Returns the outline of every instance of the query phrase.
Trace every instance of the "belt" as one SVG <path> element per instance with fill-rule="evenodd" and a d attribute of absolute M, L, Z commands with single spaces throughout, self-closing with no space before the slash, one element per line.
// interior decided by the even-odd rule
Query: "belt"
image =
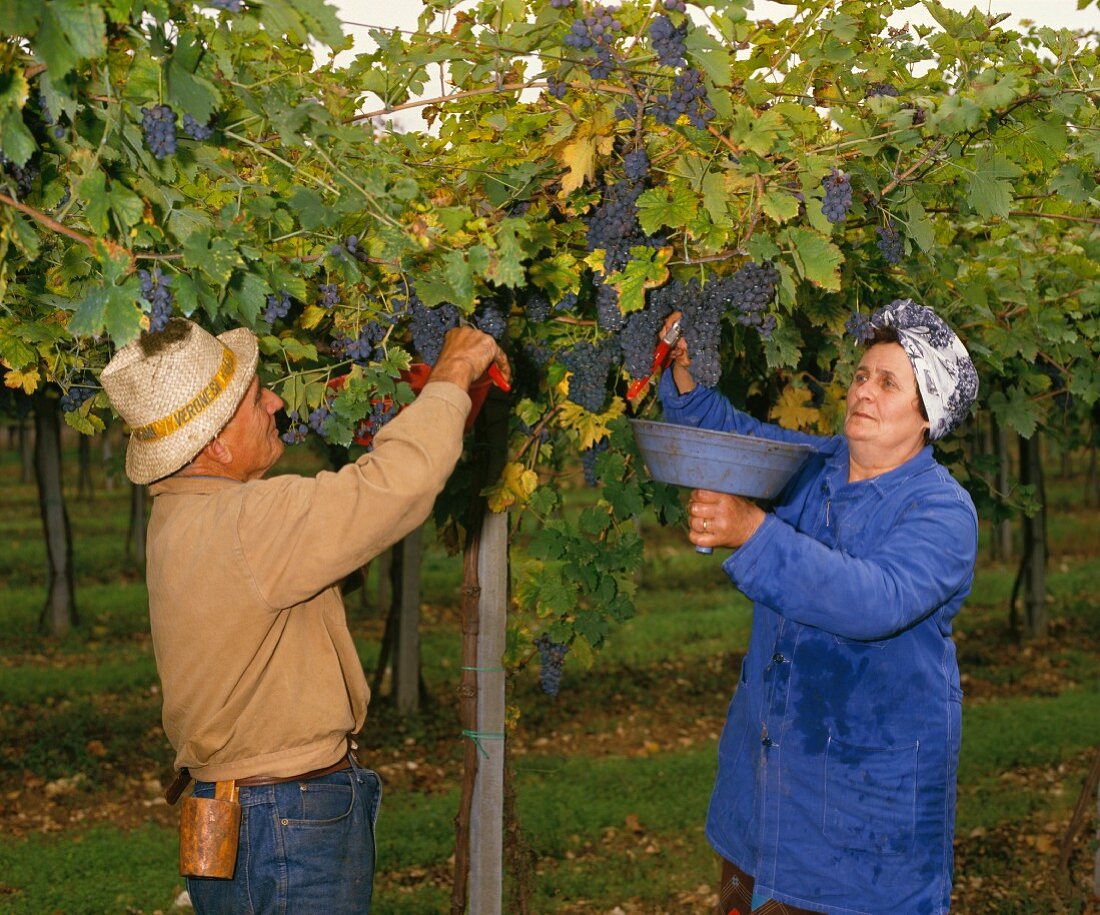
<path fill-rule="evenodd" d="M 308 780 L 341 771 L 351 768 L 352 764 L 348 754 L 329 766 L 294 775 L 283 777 L 279 777 L 259 775 L 235 780 L 237 787 L 250 787 L 271 785 Z"/>

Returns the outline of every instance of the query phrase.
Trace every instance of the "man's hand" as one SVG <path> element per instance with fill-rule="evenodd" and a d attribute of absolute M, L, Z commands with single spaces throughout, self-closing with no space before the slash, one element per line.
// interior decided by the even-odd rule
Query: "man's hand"
<path fill-rule="evenodd" d="M 688 507 L 689 519 L 689 541 L 697 546 L 737 548 L 744 544 L 756 531 L 765 519 L 765 512 L 752 502 L 737 496 L 704 490 L 692 490 Z"/>
<path fill-rule="evenodd" d="M 680 394 L 685 394 L 694 389 L 696 383 L 690 372 L 691 362 L 685 338 L 682 334 L 670 351 L 670 361 L 673 379 Z M 675 311 L 669 315 L 661 329 L 661 337 L 667 334 L 673 323 L 681 318 L 683 312 Z"/>
<path fill-rule="evenodd" d="M 491 364 L 496 364 L 505 378 L 510 381 L 510 367 L 506 357 L 491 336 L 469 326 L 460 326 L 451 330 L 446 334 L 441 352 L 428 378 L 428 382 L 444 381 L 453 383 L 467 391 L 487 370 Z"/>

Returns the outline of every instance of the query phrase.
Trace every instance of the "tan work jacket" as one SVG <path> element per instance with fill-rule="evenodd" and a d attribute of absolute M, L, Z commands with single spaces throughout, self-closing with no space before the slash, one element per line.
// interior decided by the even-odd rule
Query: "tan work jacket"
<path fill-rule="evenodd" d="M 336 472 L 320 472 L 315 478 L 287 475 L 244 483 L 216 477 L 169 478 L 152 485 L 153 505 L 148 530 L 147 571 L 152 637 L 163 694 L 163 723 L 179 767 L 187 766 L 195 778 L 210 781 L 261 775 L 288 776 L 326 766 L 340 759 L 347 735 L 363 727 L 370 692 L 347 624 L 338 582 L 423 523 L 461 454 L 463 424 L 471 406 L 468 395 L 452 383 L 432 383 L 375 437 L 375 450 Z"/>

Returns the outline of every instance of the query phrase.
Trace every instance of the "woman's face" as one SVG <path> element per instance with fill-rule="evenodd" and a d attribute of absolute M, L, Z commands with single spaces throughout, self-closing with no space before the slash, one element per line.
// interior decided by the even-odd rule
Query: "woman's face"
<path fill-rule="evenodd" d="M 844 432 L 850 443 L 875 447 L 884 456 L 896 455 L 900 464 L 923 446 L 928 421 L 922 417 L 915 376 L 909 358 L 899 343 L 885 342 L 873 345 L 865 351 L 848 391 Z"/>

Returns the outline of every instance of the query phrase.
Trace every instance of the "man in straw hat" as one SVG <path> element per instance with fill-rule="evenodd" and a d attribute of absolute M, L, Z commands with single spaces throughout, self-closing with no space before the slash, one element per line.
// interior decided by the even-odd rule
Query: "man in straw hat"
<path fill-rule="evenodd" d="M 174 802 L 192 776 L 197 784 L 187 803 L 208 810 L 229 806 L 240 819 L 238 850 L 228 854 L 230 879 L 188 878 L 188 890 L 198 913 L 369 912 L 374 872 L 373 827 L 380 796 L 378 776 L 357 764 L 348 738 L 363 726 L 370 692 L 346 622 L 339 582 L 423 522 L 459 457 L 470 401 L 466 390 L 493 362 L 508 375 L 507 361 L 491 337 L 467 326 L 450 331 L 428 381 L 415 402 L 376 434 L 374 451 L 336 472 L 262 479 L 284 450 L 273 418 L 284 402 L 258 382 L 256 337 L 244 328 L 214 336 L 192 322 L 174 318 L 163 332 L 143 336 L 120 350 L 102 372 L 102 386 L 131 430 L 125 469 L 135 484 L 151 484 L 153 503 L 148 532 L 147 572 L 152 637 L 163 690 L 163 724 L 182 774 L 170 791 Z M 181 848 L 181 869 L 190 874 L 219 872 L 183 861 L 189 851 L 203 858 L 210 849 L 187 840 Z M 222 838 L 237 839 L 237 829 L 226 826 Z"/>

